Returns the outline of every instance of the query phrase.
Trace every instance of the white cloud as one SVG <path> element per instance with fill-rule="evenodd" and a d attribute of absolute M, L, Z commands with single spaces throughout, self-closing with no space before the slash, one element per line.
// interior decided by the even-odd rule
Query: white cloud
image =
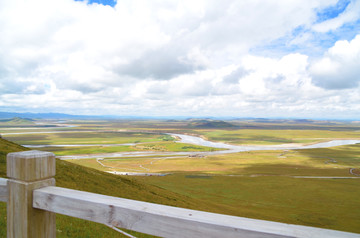
<path fill-rule="evenodd" d="M 347 108 L 346 103 L 354 105 L 355 101 L 347 101 L 339 94 L 337 100 L 326 88 L 337 88 L 334 78 L 345 74 L 348 87 L 355 87 L 358 81 L 352 76 L 356 70 L 359 54 L 355 52 L 359 40 L 338 42 L 323 58 L 311 65 L 311 76 L 308 72 L 309 57 L 295 52 L 268 57 L 250 54 L 252 49 L 286 36 L 299 27 L 311 29 L 316 17 L 316 10 L 324 8 L 336 2 L 325 0 L 270 0 L 266 1 L 204 0 L 195 1 L 131 0 L 118 1 L 114 8 L 97 4 L 68 0 L 35 0 L 31 1 L 14 0 L 0 2 L 0 107 L 74 113 L 104 114 L 187 115 L 227 115 L 250 116 L 262 112 L 274 115 L 313 110 L 323 102 L 330 104 L 336 102 L 342 108 Z M 311 33 L 305 32 L 301 37 L 293 40 L 290 44 L 301 44 L 311 39 Z M 358 93 L 351 91 L 353 98 L 359 98 Z M 326 67 L 332 70 L 338 67 L 331 75 Z"/>
<path fill-rule="evenodd" d="M 50 1 L 36 0 L 31 2 L 25 1 L 2 1 L 0 22 L 2 30 L 1 34 L 4 39 L 0 46 L 0 50 L 4 58 L 0 59 L 5 65 L 2 73 L 13 77 L 13 71 L 25 77 L 34 74 L 35 78 L 37 73 L 45 74 L 60 88 L 66 87 L 70 89 L 74 85 L 84 84 L 88 87 L 96 88 L 96 84 L 102 84 L 112 73 L 111 67 L 124 63 L 141 55 L 144 50 L 154 49 L 166 43 L 169 37 L 160 31 L 159 27 L 150 19 L 142 18 L 136 18 L 124 9 L 116 10 L 108 6 L 98 5 L 88 5 L 84 3 L 67 0 L 62 1 L 58 0 Z"/>
<path fill-rule="evenodd" d="M 358 87 L 360 80 L 360 35 L 357 35 L 354 39 L 349 42 L 345 40 L 336 42 L 336 44 L 328 50 L 322 58 L 314 62 L 310 68 L 310 71 L 312 75 L 313 81 L 316 85 L 328 89 L 336 89 L 353 88 Z"/>

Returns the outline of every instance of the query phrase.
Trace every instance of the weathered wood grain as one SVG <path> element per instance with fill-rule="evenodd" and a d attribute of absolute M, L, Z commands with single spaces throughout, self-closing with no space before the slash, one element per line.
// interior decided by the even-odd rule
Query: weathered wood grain
<path fill-rule="evenodd" d="M 55 157 L 54 153 L 32 150 L 31 151 L 17 152 L 7 154 L 7 175 L 8 177 L 16 180 L 27 181 L 29 182 L 49 178 L 54 177 L 56 168 Z"/>
<path fill-rule="evenodd" d="M 56 236 L 55 214 L 47 211 L 33 208 L 32 204 L 33 196 L 33 190 L 38 188 L 55 185 L 55 179 L 50 177 L 55 176 L 55 159 L 52 153 L 36 151 L 28 151 L 24 152 L 10 153 L 7 157 L 7 174 L 10 178 L 7 182 L 8 197 L 7 206 L 7 238 L 51 238 Z"/>
<path fill-rule="evenodd" d="M 260 237 L 264 238 L 275 237 L 297 237 L 301 238 L 318 237 L 341 238 L 360 238 L 359 234 L 309 227 L 273 222 L 230 216 L 174 207 L 131 200 L 68 189 L 57 187 L 45 187 L 34 190 L 34 195 L 33 206 L 37 208 L 66 215 L 114 226 L 120 227 L 145 233 L 163 237 Z"/>
<path fill-rule="evenodd" d="M 7 202 L 8 194 L 7 183 L 7 179 L 3 178 L 0 178 L 0 201 L 3 202 Z"/>

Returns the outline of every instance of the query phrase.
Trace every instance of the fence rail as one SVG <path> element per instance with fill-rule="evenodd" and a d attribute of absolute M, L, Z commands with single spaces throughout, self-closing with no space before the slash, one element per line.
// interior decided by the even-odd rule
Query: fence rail
<path fill-rule="evenodd" d="M 7 202 L 8 195 L 7 184 L 7 179 L 1 178 L 0 179 L 0 202 Z"/>
<path fill-rule="evenodd" d="M 126 199 L 75 190 L 53 186 L 55 181 L 50 177 L 54 176 L 53 167 L 55 162 L 52 153 L 33 151 L 27 152 L 11 153 L 8 157 L 8 168 L 16 170 L 11 172 L 7 171 L 10 179 L 0 179 L 0 201 L 8 202 L 8 237 L 25 237 L 30 238 L 55 237 L 55 221 L 54 214 L 57 213 L 101 223 L 111 226 L 124 228 L 153 235 L 165 237 L 245 237 L 274 238 L 297 237 L 301 238 L 316 237 L 343 238 L 360 238 L 359 234 L 295 225 L 217 214 Z M 28 175 L 20 175 L 19 171 Z M 28 172 L 32 169 L 38 172 Z M 21 206 L 21 202 L 28 204 Z M 18 180 L 23 178 L 25 181 Z"/>

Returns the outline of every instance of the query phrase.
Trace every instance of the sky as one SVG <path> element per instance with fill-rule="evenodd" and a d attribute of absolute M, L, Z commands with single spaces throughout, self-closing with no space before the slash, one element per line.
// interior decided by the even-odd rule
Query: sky
<path fill-rule="evenodd" d="M 360 0 L 177 0 L 77 0 L 0 0 L 0 111 L 41 113 L 54 112 L 83 115 L 223 117 L 237 117 L 337 119 L 360 119 Z"/>

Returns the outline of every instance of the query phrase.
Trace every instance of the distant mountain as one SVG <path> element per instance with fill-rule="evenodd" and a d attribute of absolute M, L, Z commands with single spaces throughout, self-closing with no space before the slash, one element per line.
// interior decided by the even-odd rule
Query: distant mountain
<path fill-rule="evenodd" d="M 191 119 L 188 125 L 189 127 L 202 128 L 227 128 L 238 127 L 235 125 L 231 124 L 231 123 L 220 120 L 197 120 Z"/>
<path fill-rule="evenodd" d="M 10 119 L 15 117 L 33 119 L 64 119 L 85 120 L 92 119 L 96 120 L 115 119 L 129 119 L 134 120 L 141 119 L 139 120 L 146 119 L 185 119 L 185 117 L 157 116 L 132 116 L 126 115 L 128 116 L 114 115 L 76 115 L 60 113 L 33 113 L 27 112 L 23 113 L 5 112 L 0 112 L 0 119 Z"/>
<path fill-rule="evenodd" d="M 23 113 L 4 112 L 0 112 L 0 118 L 7 119 L 18 118 L 37 119 L 100 119 L 109 118 L 105 116 L 101 116 L 81 115 L 74 115 L 59 113 L 27 113 L 29 112 Z"/>

